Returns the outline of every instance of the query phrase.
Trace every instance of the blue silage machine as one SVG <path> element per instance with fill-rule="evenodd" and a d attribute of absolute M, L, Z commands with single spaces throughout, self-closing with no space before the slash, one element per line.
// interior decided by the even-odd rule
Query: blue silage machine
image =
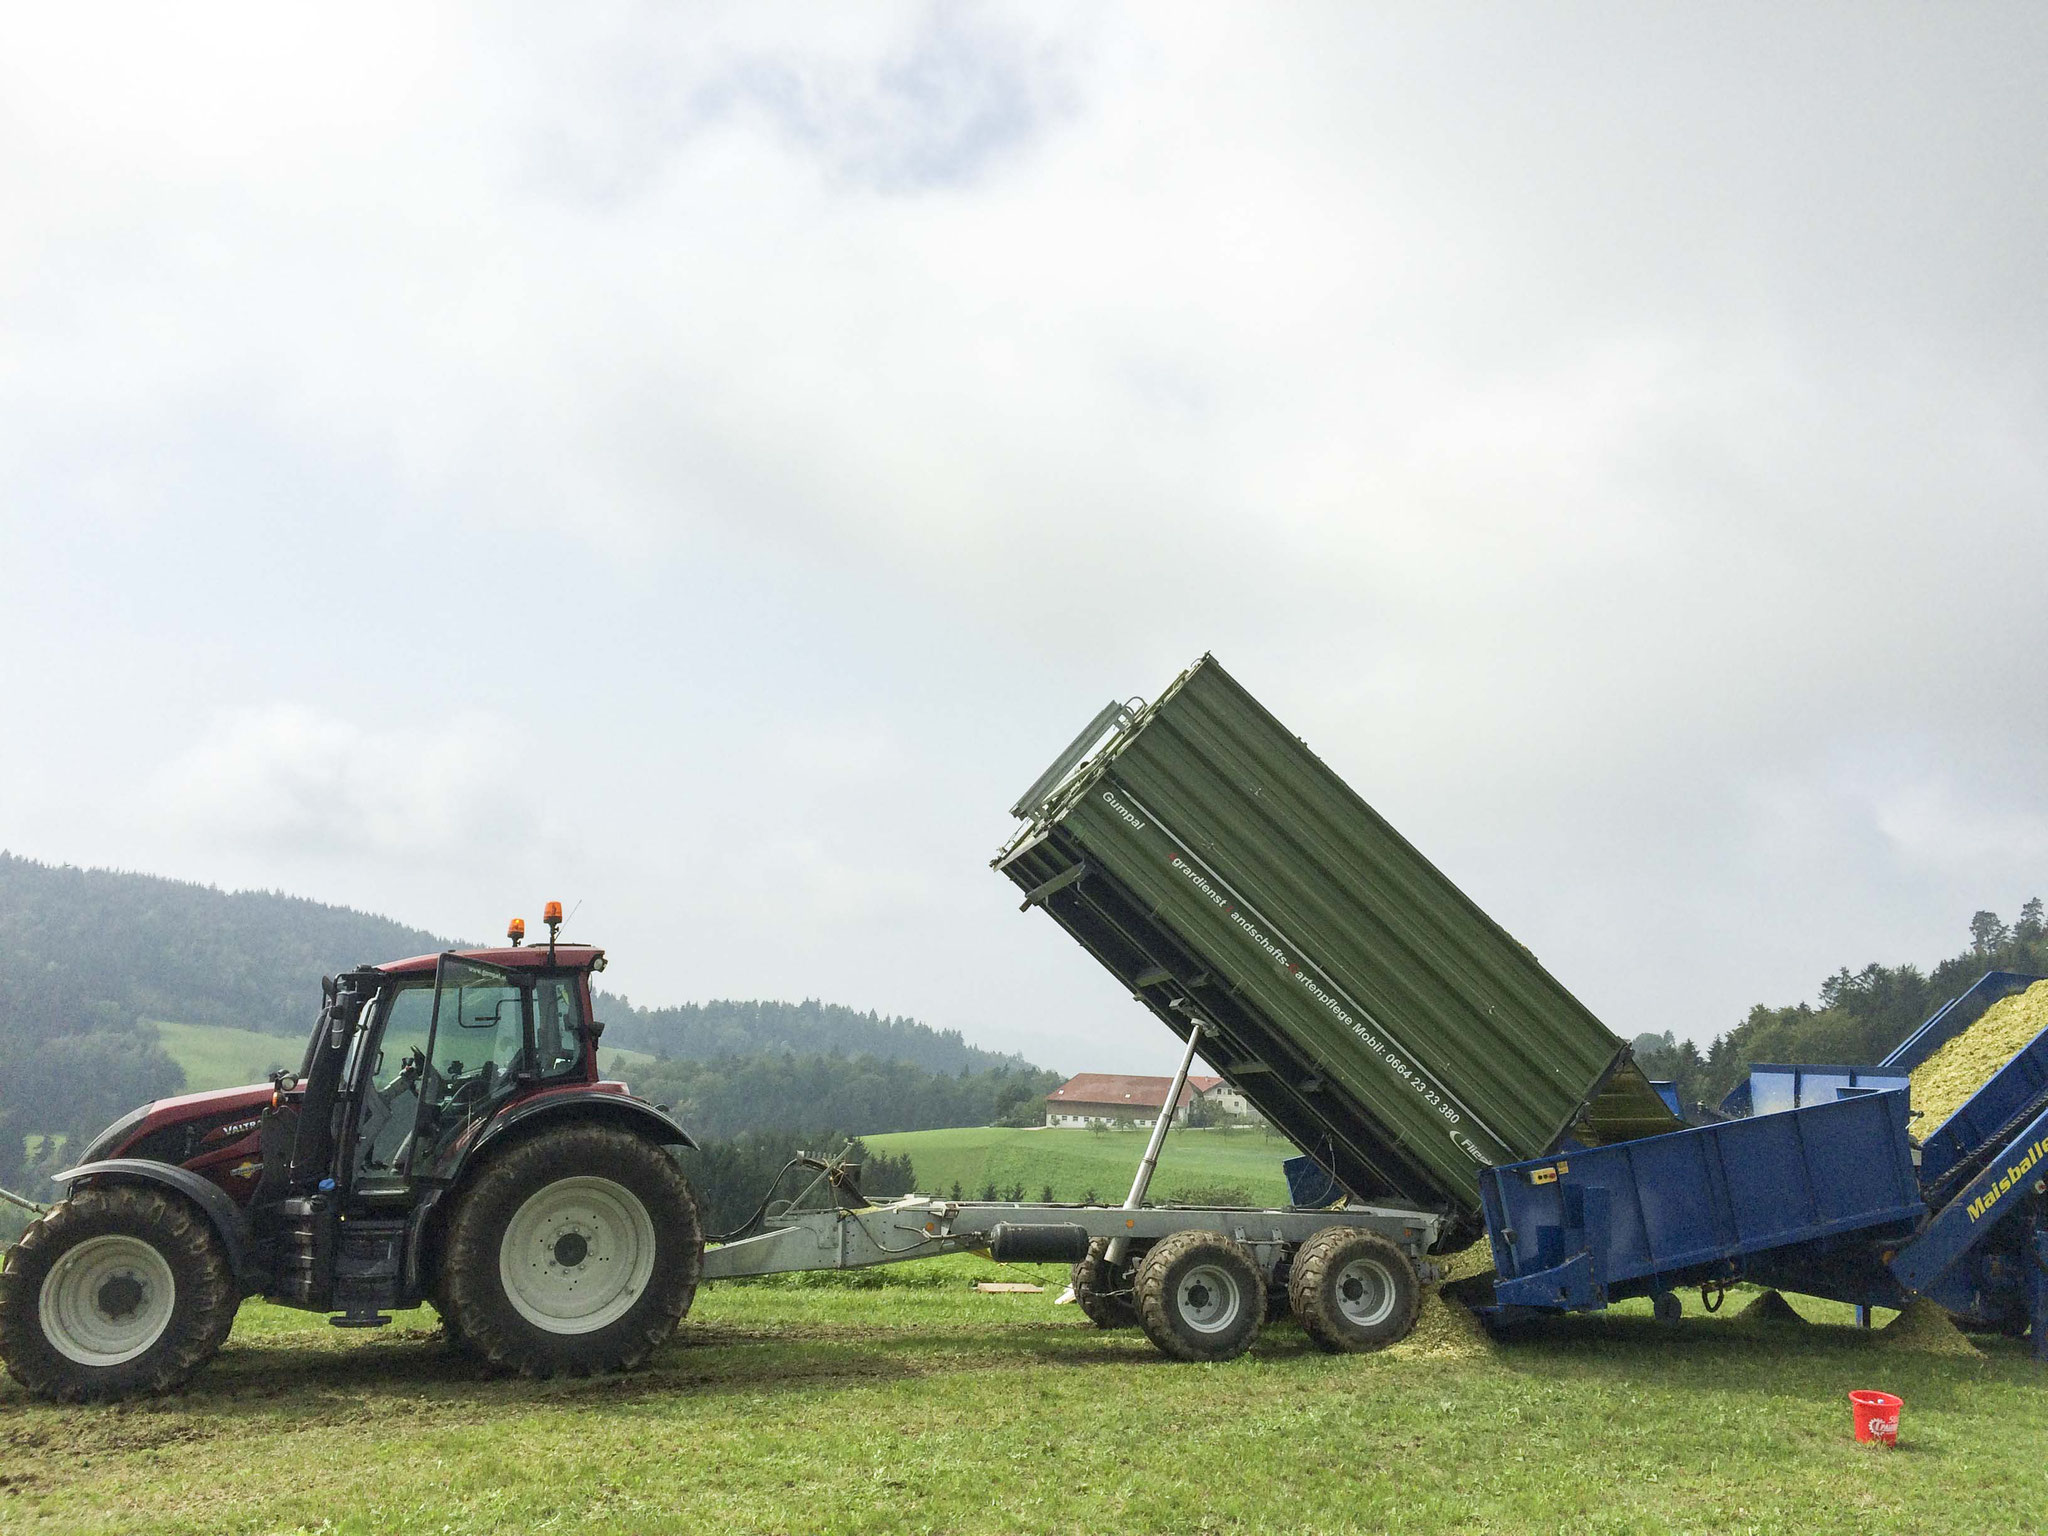
<path fill-rule="evenodd" d="M 1946 1006 L 1876 1067 L 1759 1065 L 1721 1108 L 1729 1118 L 1694 1128 L 1593 1147 L 1567 1147 L 1545 1158 L 1493 1167 L 1482 1174 L 1482 1206 L 1496 1268 L 1492 1312 L 1497 1320 L 1538 1312 L 1593 1310 L 1627 1297 L 1654 1297 L 1660 1315 L 1676 1315 L 1676 1290 L 1698 1286 L 1707 1297 L 1742 1279 L 1869 1308 L 1929 1297 L 1967 1327 L 2019 1335 L 2031 1330 L 2035 1358 L 2048 1362 L 2048 1030 L 2020 1050 L 1948 1119 L 1916 1140 L 1909 1132 L 1908 1073 L 1997 1001 L 2040 978 L 1993 972 Z"/>

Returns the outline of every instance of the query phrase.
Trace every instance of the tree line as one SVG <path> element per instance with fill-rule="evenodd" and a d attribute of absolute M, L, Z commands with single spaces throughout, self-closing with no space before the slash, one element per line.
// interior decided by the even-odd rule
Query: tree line
<path fill-rule="evenodd" d="M 723 1057 L 713 1061 L 675 1060 L 637 1066 L 629 1073 L 634 1092 L 668 1105 L 693 1133 L 718 1138 L 736 1137 L 755 1127 L 774 1126 L 784 1133 L 818 1133 L 837 1127 L 856 1127 L 867 1133 L 991 1125 L 1042 1124 L 1045 1096 L 1060 1084 L 1059 1074 L 1008 1064 L 989 1071 L 950 1074 L 867 1055 L 789 1053 Z"/>
<path fill-rule="evenodd" d="M 912 1064 L 935 1073 L 957 1074 L 1032 1067 L 1021 1058 L 968 1045 L 958 1029 L 940 1030 L 905 1016 L 888 1016 L 812 999 L 797 1003 L 763 1000 L 721 1000 L 657 1008 L 637 1008 L 622 997 L 600 993 L 595 1001 L 599 1017 L 606 1022 L 606 1043 L 666 1057 L 702 1060 L 783 1053 L 865 1055 Z"/>
<path fill-rule="evenodd" d="M 1712 1040 L 1705 1051 L 1668 1033 L 1639 1035 L 1634 1042 L 1636 1060 L 1650 1077 L 1675 1081 L 1682 1105 L 1716 1105 L 1746 1075 L 1751 1062 L 1865 1064 L 1877 1062 L 1944 1004 L 1993 969 L 2048 976 L 2048 927 L 2041 898 L 2028 899 L 2010 925 L 1993 911 L 1979 910 L 1969 922 L 1970 945 L 1924 974 L 1917 966 L 1870 964 L 1855 972 L 1844 967 L 1821 983 L 1816 1001 L 1783 1006 L 1755 1005 L 1740 1024 Z"/>

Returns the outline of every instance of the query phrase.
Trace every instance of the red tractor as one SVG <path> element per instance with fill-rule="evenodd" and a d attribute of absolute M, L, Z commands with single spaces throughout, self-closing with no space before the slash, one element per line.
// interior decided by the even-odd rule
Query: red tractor
<path fill-rule="evenodd" d="M 38 1218 L 0 1263 L 0 1360 L 32 1394 L 74 1401 L 168 1390 L 220 1349 L 244 1296 L 332 1314 L 337 1327 L 381 1326 L 390 1310 L 432 1301 L 454 1346 L 499 1367 L 539 1376 L 632 1369 L 670 1337 L 693 1302 L 705 1248 L 697 1206 L 674 1153 L 694 1142 L 667 1113 L 599 1076 L 590 977 L 605 964 L 600 949 L 556 942 L 560 907 L 549 904 L 549 943 L 509 948 L 445 953 L 354 970 L 323 982 L 323 1005 L 298 1074 L 278 1073 L 270 1084 L 154 1101 L 110 1125 L 60 1179 L 68 1197 Z"/>

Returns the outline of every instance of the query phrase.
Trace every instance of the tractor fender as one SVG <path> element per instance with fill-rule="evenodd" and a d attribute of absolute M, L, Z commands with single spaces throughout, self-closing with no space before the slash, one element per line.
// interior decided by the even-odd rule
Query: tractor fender
<path fill-rule="evenodd" d="M 181 1195 L 200 1209 L 222 1242 L 233 1273 L 245 1294 L 261 1289 L 265 1278 L 254 1262 L 253 1237 L 247 1215 L 223 1189 L 195 1172 L 177 1165 L 141 1158 L 117 1158 L 86 1163 L 52 1175 L 50 1180 L 70 1193 L 70 1186 L 80 1181 L 158 1185 Z"/>
<path fill-rule="evenodd" d="M 564 1119 L 617 1125 L 664 1145 L 678 1145 L 694 1149 L 697 1143 L 672 1116 L 641 1099 L 592 1088 L 548 1092 L 509 1109 L 488 1127 L 462 1161 L 465 1172 L 484 1151 L 502 1143 L 508 1134 L 519 1127 L 534 1128 L 547 1120 Z"/>
<path fill-rule="evenodd" d="M 405 1271 L 408 1286 L 421 1292 L 430 1291 L 440 1232 L 438 1207 L 454 1208 L 445 1198 L 463 1184 L 490 1149 L 503 1146 L 514 1129 L 537 1129 L 552 1121 L 580 1120 L 621 1126 L 662 1145 L 696 1148 L 697 1143 L 673 1117 L 645 1101 L 617 1093 L 589 1088 L 551 1092 L 508 1110 L 493 1123 L 463 1157 L 461 1166 L 449 1185 L 425 1191 L 416 1210 L 406 1244 Z"/>

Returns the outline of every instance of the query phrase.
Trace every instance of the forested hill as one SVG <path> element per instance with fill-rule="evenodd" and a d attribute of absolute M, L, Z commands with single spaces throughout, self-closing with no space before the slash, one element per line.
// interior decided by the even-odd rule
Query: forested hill
<path fill-rule="evenodd" d="M 303 1038 L 320 1006 L 319 979 L 353 965 L 436 951 L 447 941 L 388 919 L 275 892 L 234 892 L 150 875 L 42 864 L 0 852 L 0 1003 L 13 1030 L 48 1036 L 83 1034 L 145 1018 L 225 1026 Z"/>
<path fill-rule="evenodd" d="M 635 1008 L 621 998 L 605 996 L 597 1004 L 606 1026 L 605 1043 L 676 1059 L 704 1061 L 769 1054 L 868 1056 L 911 1064 L 932 1072 L 955 1074 L 1030 1067 L 1021 1056 L 994 1052 L 967 1044 L 959 1030 L 939 1030 L 905 1017 L 889 1017 L 810 999 L 801 1003 L 722 1000 L 664 1008 Z"/>
<path fill-rule="evenodd" d="M 356 965 L 439 951 L 456 942 L 382 917 L 273 892 L 234 892 L 150 875 L 42 864 L 0 851 L 0 1034 L 46 1038 L 130 1030 L 139 1019 L 218 1025 L 303 1039 L 319 1006 L 319 977 Z M 824 1002 L 720 1001 L 666 1008 L 636 1008 L 622 998 L 603 997 L 598 1012 L 608 1025 L 607 1043 L 680 1059 L 708 1060 L 765 1053 L 868 1055 L 952 1074 L 1026 1066 L 1020 1058 L 970 1046 L 959 1032 Z"/>
<path fill-rule="evenodd" d="M 1757 1004 L 1740 1024 L 1712 1041 L 1704 1052 L 1691 1041 L 1677 1041 L 1670 1033 L 1641 1035 L 1634 1041 L 1637 1060 L 1652 1077 L 1675 1080 L 1683 1104 L 1716 1104 L 1747 1072 L 1749 1062 L 1862 1064 L 1879 1061 L 1941 1006 L 1992 969 L 2048 976 L 2048 925 L 2040 898 L 2027 901 L 2012 924 L 1988 909 L 1975 913 L 1968 926 L 1970 945 L 1925 973 L 1912 963 L 1889 966 L 1873 962 L 1854 972 L 1844 967 L 1821 983 L 1816 1001 L 1780 1006 Z"/>

